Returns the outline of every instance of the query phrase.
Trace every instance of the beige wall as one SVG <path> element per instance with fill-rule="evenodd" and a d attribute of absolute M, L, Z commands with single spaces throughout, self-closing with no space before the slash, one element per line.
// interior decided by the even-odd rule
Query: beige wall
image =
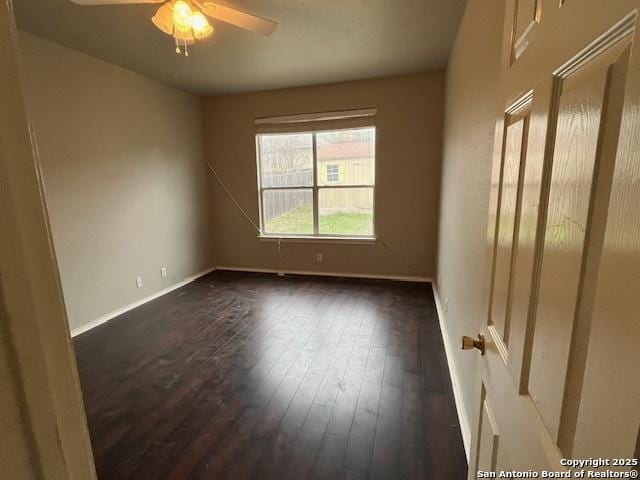
<path fill-rule="evenodd" d="M 483 314 L 483 301 L 485 276 L 485 235 L 487 219 L 495 121 L 500 110 L 497 99 L 504 9 L 504 1 L 487 2 L 482 0 L 469 0 L 448 67 L 445 118 L 444 152 L 442 177 L 438 259 L 439 292 L 443 302 L 448 298 L 448 310 L 445 315 L 448 338 L 462 391 L 466 412 L 471 413 L 476 379 L 475 374 L 477 355 L 459 350 L 459 340 L 462 335 L 474 336 L 478 333 Z"/>
<path fill-rule="evenodd" d="M 373 245 L 354 245 L 319 243 L 282 243 L 282 265 L 280 266 L 277 243 L 258 241 L 257 233 L 216 183 L 212 192 L 214 242 L 217 266 L 299 271 L 428 277 L 434 275 L 437 235 L 444 87 L 444 73 L 436 72 L 401 77 L 258 93 L 210 97 L 206 100 L 205 131 L 208 158 L 236 198 L 257 224 L 259 219 L 256 167 L 254 119 L 260 117 L 372 107 L 377 107 L 377 142 L 376 233 L 396 254 L 389 252 L 380 241 Z M 323 253 L 324 263 L 316 263 L 317 252 Z"/>
<path fill-rule="evenodd" d="M 202 104 L 198 98 L 107 63 L 23 32 L 20 37 L 25 75 L 26 99 L 31 122 L 35 128 L 42 167 L 48 207 L 70 325 L 73 329 L 171 285 L 211 266 L 212 260 L 208 231 L 208 199 L 202 147 Z M 136 289 L 136 275 L 144 276 L 144 288 Z M 160 278 L 160 266 L 168 267 L 168 278 Z"/>

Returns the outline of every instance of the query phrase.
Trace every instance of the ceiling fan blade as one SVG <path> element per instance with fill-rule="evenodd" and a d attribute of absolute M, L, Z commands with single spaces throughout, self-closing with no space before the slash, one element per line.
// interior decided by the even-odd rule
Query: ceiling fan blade
<path fill-rule="evenodd" d="M 162 3 L 167 0 L 69 0 L 73 3 L 83 6 L 109 5 L 114 5 L 137 4 L 145 4 Z"/>
<path fill-rule="evenodd" d="M 201 4 L 197 3 L 205 14 L 213 18 L 249 31 L 267 36 L 271 35 L 275 30 L 277 26 L 276 22 L 256 16 L 231 8 L 210 2 L 204 2 Z"/>

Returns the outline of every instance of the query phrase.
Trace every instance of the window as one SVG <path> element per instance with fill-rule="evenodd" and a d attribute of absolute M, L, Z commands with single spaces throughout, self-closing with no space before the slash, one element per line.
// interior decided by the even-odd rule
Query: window
<path fill-rule="evenodd" d="M 331 165 L 327 165 L 326 170 L 327 168 L 327 182 L 330 183 L 336 183 L 340 181 L 340 176 L 339 167 L 341 167 L 337 164 L 333 164 Z"/>
<path fill-rule="evenodd" d="M 260 196 L 261 224 L 262 235 L 268 236 L 374 237 L 375 143 L 375 127 L 360 128 L 302 133 L 261 133 L 257 135 L 257 144 Z"/>

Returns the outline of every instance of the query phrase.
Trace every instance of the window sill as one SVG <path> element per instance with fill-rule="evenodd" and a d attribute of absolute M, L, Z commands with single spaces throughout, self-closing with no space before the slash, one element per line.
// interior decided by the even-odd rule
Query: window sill
<path fill-rule="evenodd" d="M 357 244 L 370 245 L 375 244 L 377 240 L 376 237 L 349 237 L 313 236 L 285 236 L 259 235 L 258 238 L 260 241 L 271 242 L 298 243 L 321 243 L 344 244 Z"/>

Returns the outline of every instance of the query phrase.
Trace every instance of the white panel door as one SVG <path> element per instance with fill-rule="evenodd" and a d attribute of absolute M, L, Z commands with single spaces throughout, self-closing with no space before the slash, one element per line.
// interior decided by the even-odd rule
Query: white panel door
<path fill-rule="evenodd" d="M 640 61 L 635 1 L 600 2 L 585 0 L 546 1 L 538 2 L 508 1 L 503 78 L 505 107 L 498 120 L 487 239 L 488 247 L 487 300 L 480 333 L 485 336 L 486 354 L 481 357 L 473 430 L 469 478 L 478 478 L 480 472 L 512 470 L 568 470 L 562 459 L 608 457 L 613 464 L 598 469 L 632 471 L 638 455 L 640 423 L 640 292 Z M 528 35 L 527 48 L 512 54 L 524 35 Z M 630 459 L 616 466 L 614 459 Z"/>

